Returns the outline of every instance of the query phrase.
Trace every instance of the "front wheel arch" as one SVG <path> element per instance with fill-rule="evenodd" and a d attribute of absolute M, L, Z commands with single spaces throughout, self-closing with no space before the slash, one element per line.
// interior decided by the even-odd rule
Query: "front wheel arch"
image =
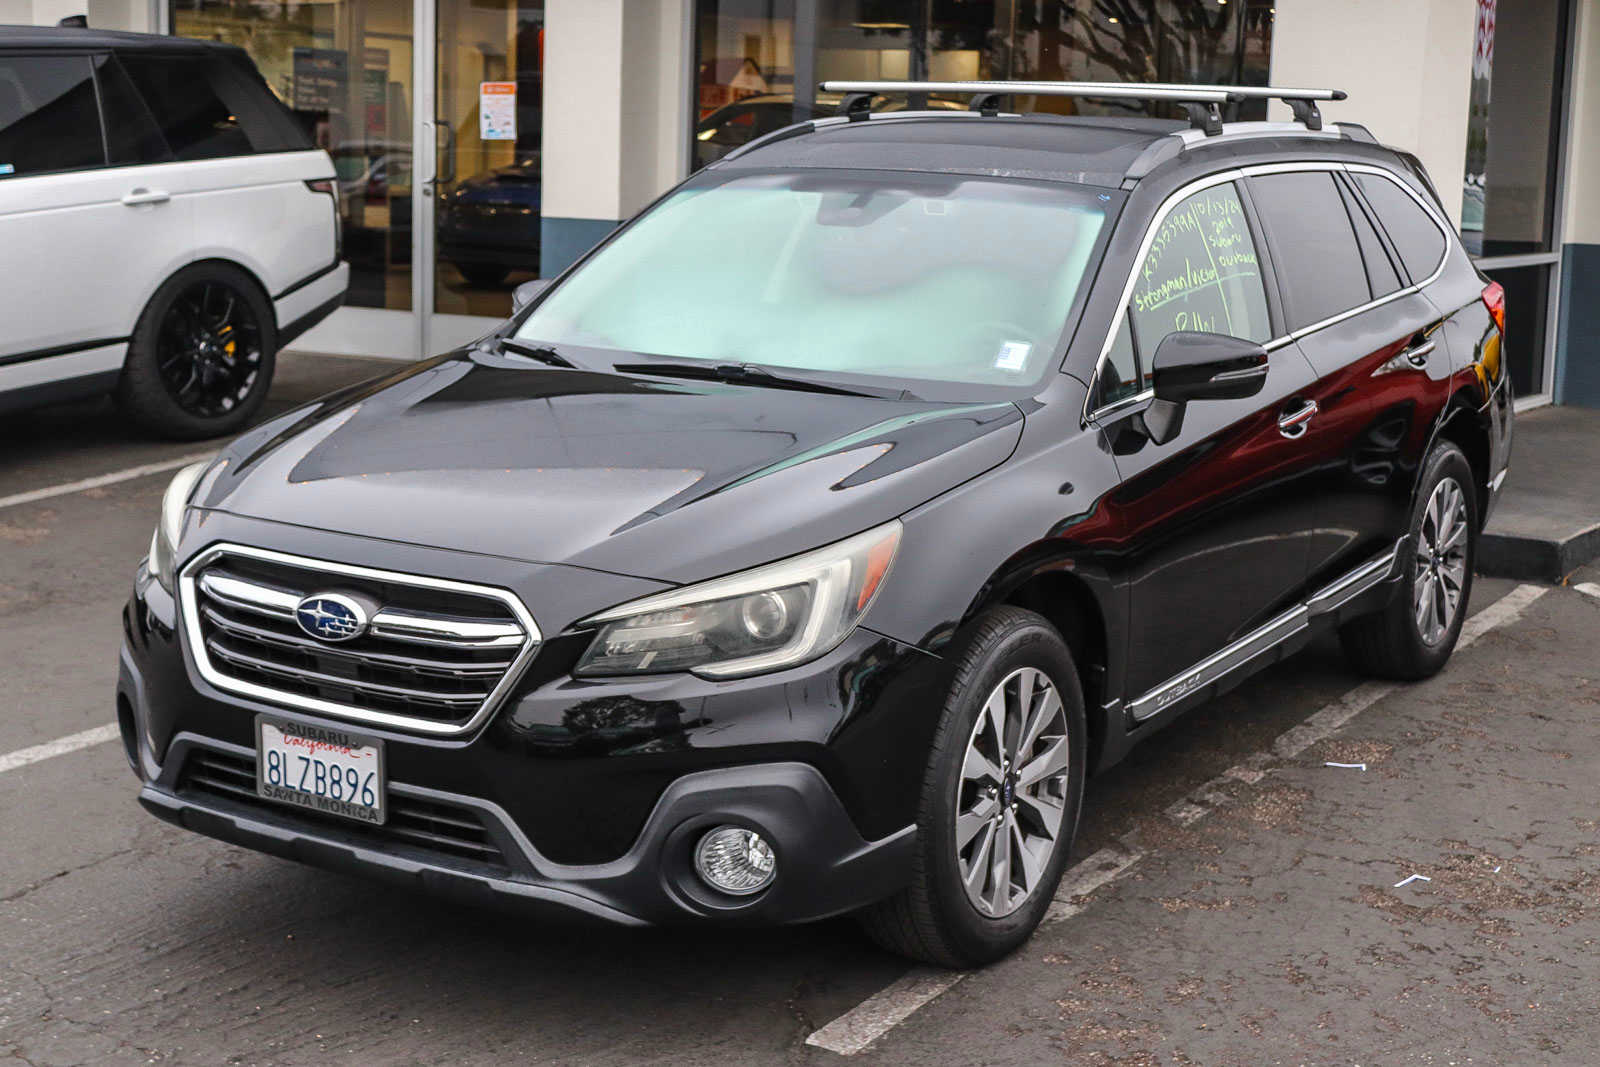
<path fill-rule="evenodd" d="M 1092 585 L 1076 571 L 1071 561 L 1055 559 L 1005 569 L 987 582 L 961 621 L 962 629 L 991 609 L 1006 606 L 1021 608 L 1043 616 L 1062 637 L 1073 657 L 1085 703 L 1087 733 L 1087 764 L 1092 774 L 1100 768 L 1112 725 L 1102 711 L 1105 705 L 1116 693 L 1109 691 L 1116 676 L 1110 658 L 1111 641 L 1108 613 Z"/>

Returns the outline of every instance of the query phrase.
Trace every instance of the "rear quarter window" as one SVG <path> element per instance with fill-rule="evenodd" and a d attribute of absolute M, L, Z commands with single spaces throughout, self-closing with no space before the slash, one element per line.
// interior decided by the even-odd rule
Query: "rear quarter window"
<path fill-rule="evenodd" d="M 1376 212 L 1380 222 L 1394 244 L 1412 283 L 1421 283 L 1436 270 L 1445 253 L 1446 240 L 1439 227 L 1423 207 L 1394 180 L 1372 173 L 1357 173 L 1352 175 L 1362 193 Z"/>
<path fill-rule="evenodd" d="M 243 61 L 222 53 L 184 55 L 126 52 L 119 56 L 122 67 L 150 110 L 176 160 L 192 160 L 307 149 L 310 143 L 252 68 Z"/>

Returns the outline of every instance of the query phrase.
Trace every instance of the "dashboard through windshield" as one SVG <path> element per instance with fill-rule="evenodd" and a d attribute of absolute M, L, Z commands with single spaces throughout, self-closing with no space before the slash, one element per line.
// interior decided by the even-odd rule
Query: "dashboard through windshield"
<path fill-rule="evenodd" d="M 654 207 L 542 299 L 513 335 L 521 343 L 620 351 L 651 356 L 895 379 L 1008 386 L 1034 383 L 1052 359 L 1099 248 L 1109 196 L 1085 187 L 931 174 L 795 171 L 701 177 Z"/>

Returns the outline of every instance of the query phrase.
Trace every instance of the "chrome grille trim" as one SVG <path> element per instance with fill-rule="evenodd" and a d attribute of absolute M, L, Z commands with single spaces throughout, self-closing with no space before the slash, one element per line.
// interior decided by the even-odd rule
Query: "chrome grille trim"
<path fill-rule="evenodd" d="M 339 563 L 223 542 L 209 547 L 185 564 L 179 574 L 179 597 L 185 641 L 200 677 L 219 690 L 347 721 L 439 737 L 460 736 L 479 728 L 507 695 L 543 641 L 537 625 L 517 595 L 500 588 Z M 342 578 L 373 581 L 494 600 L 505 607 L 516 622 L 386 608 L 375 613 L 369 631 L 373 636 L 426 648 L 478 652 L 502 649 L 506 656 L 464 664 L 448 662 L 427 654 L 411 656 L 362 652 L 263 630 L 248 615 L 290 622 L 302 593 L 280 586 L 227 573 L 226 566 L 202 575 L 207 566 L 227 556 L 327 574 L 332 585 Z M 261 672 L 436 706 L 444 713 L 470 713 L 466 719 L 443 721 L 349 704 L 284 690 L 233 676 L 223 668 L 230 662 Z M 227 644 L 230 634 L 294 651 L 366 662 L 387 670 L 408 672 L 417 678 L 417 689 L 325 674 L 290 665 L 273 663 Z M 438 693 L 425 689 L 428 678 L 482 683 L 470 692 Z M 201 622 L 213 628 L 209 637 Z"/>

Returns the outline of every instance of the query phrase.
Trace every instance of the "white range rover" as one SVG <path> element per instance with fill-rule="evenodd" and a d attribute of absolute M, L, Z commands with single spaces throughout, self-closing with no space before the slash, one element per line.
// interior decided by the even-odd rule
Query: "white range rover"
<path fill-rule="evenodd" d="M 141 427 L 166 437 L 201 438 L 238 431 L 265 399 L 278 350 L 334 311 L 344 300 L 350 273 L 342 258 L 337 180 L 329 155 L 315 148 L 291 112 L 273 95 L 246 54 L 236 47 L 168 37 L 84 29 L 0 26 L 0 410 L 106 393 Z"/>

